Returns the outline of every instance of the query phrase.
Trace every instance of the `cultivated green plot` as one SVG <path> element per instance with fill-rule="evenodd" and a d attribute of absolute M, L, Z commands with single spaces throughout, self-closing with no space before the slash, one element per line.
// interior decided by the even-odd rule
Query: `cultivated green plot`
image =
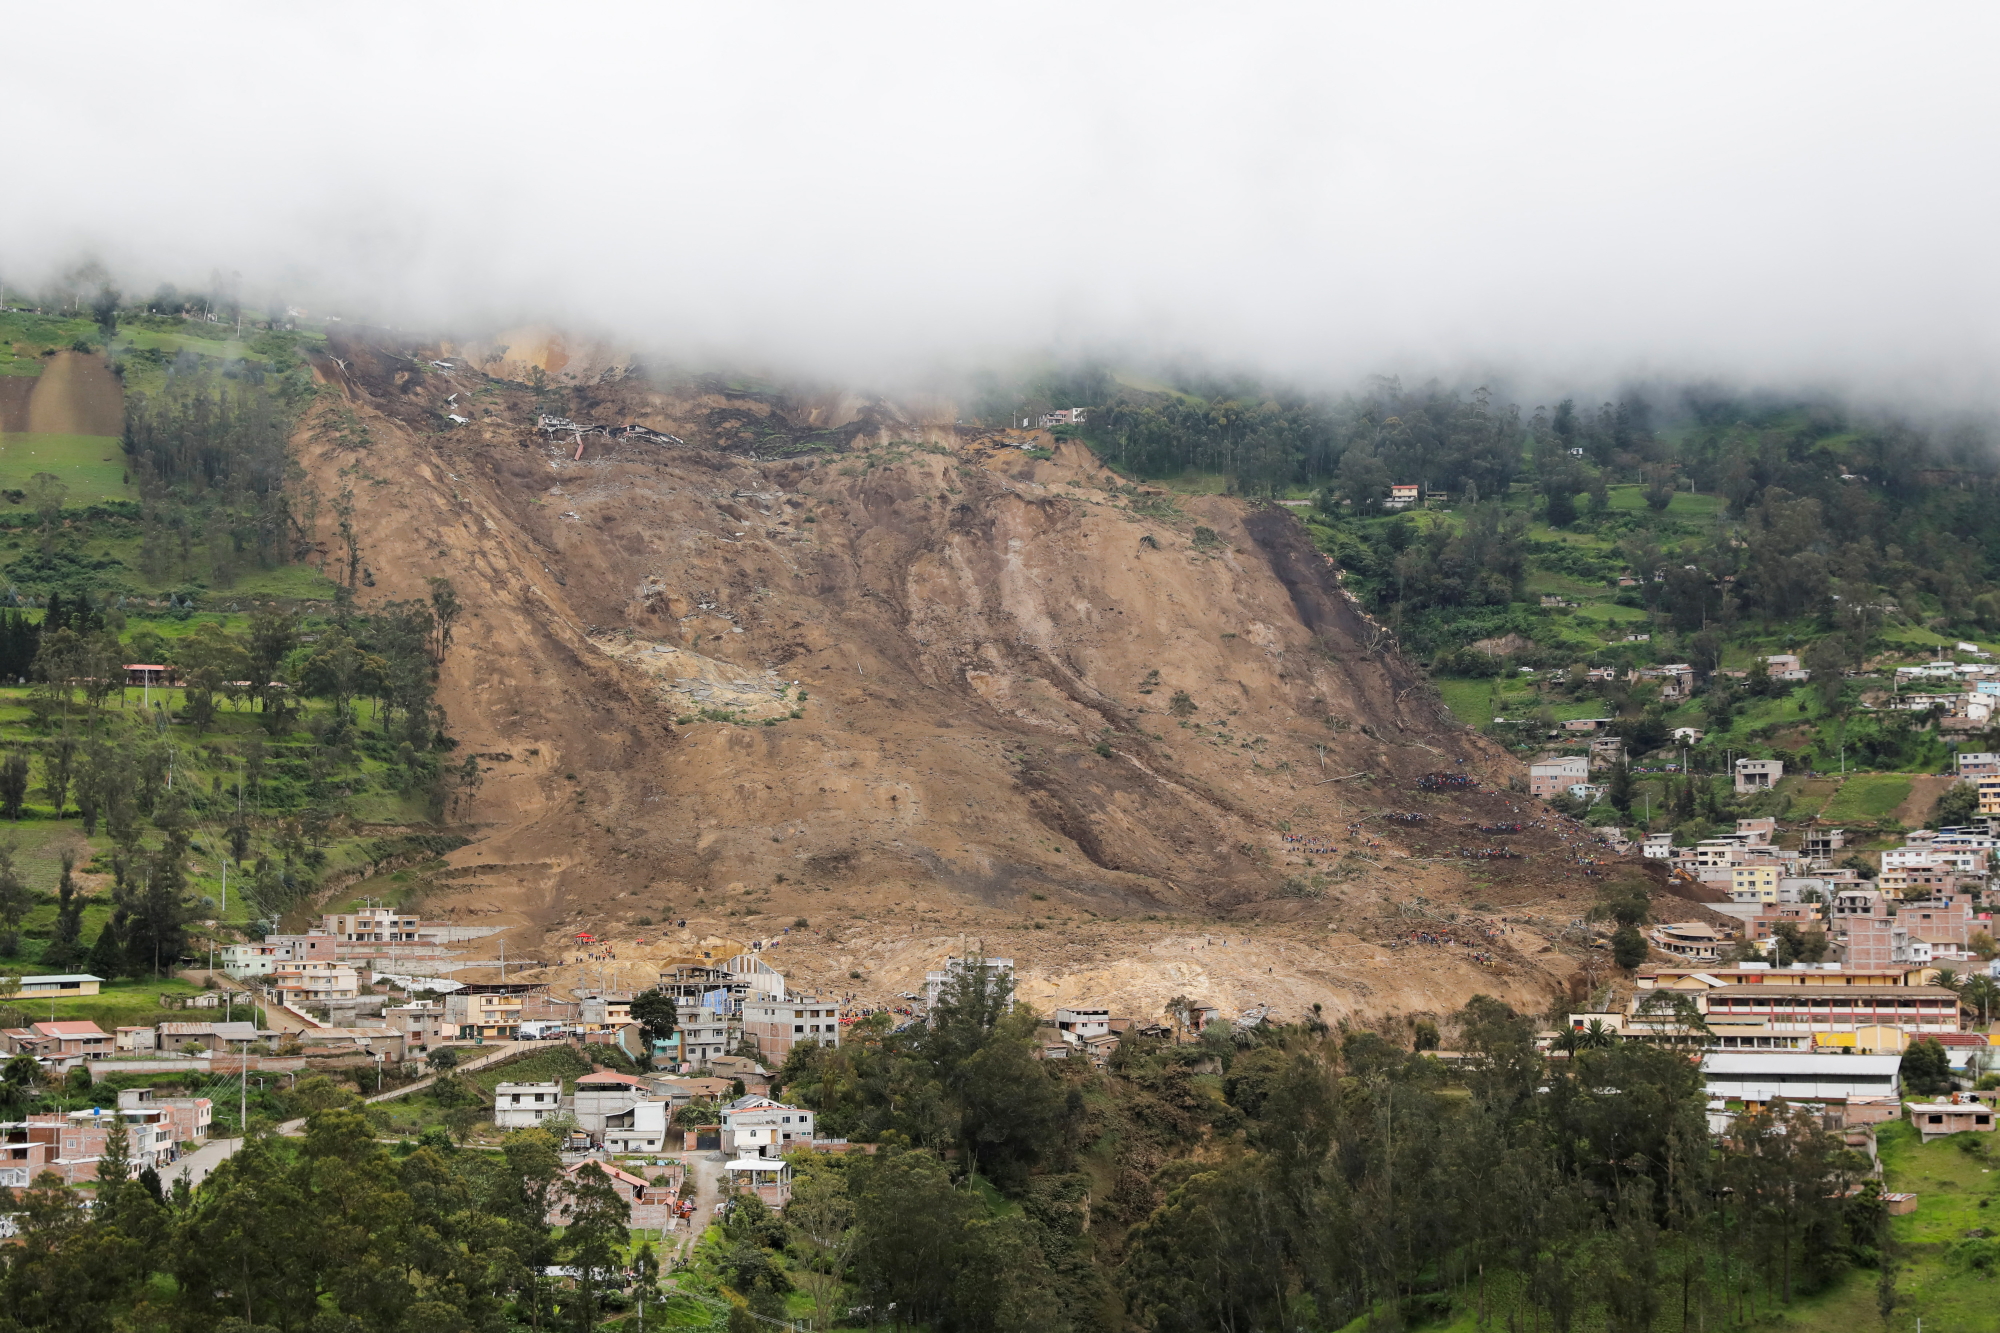
<path fill-rule="evenodd" d="M 1913 784 L 1908 777 L 1891 774 L 1861 774 L 1848 777 L 1838 792 L 1821 812 L 1821 818 L 1835 822 L 1887 819 L 1909 796 Z"/>
<path fill-rule="evenodd" d="M 116 437 L 11 433 L 0 436 L 0 490 L 31 490 L 33 477 L 43 472 L 57 477 L 66 489 L 64 507 L 77 508 L 104 501 L 137 498 L 136 488 L 130 485 L 121 443 Z M 26 501 L 0 502 L 0 513 L 22 509 L 33 503 L 32 498 Z"/>

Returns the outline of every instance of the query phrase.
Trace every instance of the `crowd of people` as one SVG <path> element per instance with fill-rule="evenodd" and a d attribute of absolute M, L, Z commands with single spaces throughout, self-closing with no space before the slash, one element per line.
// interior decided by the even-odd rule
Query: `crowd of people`
<path fill-rule="evenodd" d="M 1340 850 L 1332 842 L 1328 835 L 1320 834 L 1294 834 L 1288 833 L 1283 835 L 1283 840 L 1292 845 L 1293 850 L 1309 855 L 1335 855 Z"/>

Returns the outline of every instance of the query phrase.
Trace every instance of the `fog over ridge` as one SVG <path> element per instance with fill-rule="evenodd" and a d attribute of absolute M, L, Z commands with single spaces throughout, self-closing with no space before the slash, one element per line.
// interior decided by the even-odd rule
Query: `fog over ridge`
<path fill-rule="evenodd" d="M 1308 379 L 1491 366 L 1524 378 L 1700 375 L 1930 393 L 1989 407 L 1999 291 L 1992 246 L 2000 117 L 1983 61 L 2000 25 L 1990 8 L 1685 5 L 1643 13 L 1572 6 L 1251 7 L 1026 4 L 995 7 L 352 6 L 333 11 L 19 9 L 10 16 L 13 163 L 0 224 L 0 275 L 16 286 L 94 254 L 128 285 L 241 272 L 244 290 L 370 318 L 456 329 L 546 318 L 691 357 L 731 357 L 849 377 L 921 374 L 1045 351 L 1202 358 Z"/>

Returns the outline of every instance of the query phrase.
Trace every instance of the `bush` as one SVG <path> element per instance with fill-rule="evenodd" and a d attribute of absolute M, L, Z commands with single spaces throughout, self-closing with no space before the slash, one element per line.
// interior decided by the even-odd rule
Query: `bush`
<path fill-rule="evenodd" d="M 1635 925 L 1627 924 L 1622 926 L 1612 935 L 1611 942 L 1614 962 L 1622 969 L 1631 970 L 1644 963 L 1648 955 L 1648 946 L 1642 933 Z"/>
<path fill-rule="evenodd" d="M 1900 1072 L 1906 1090 L 1926 1095 L 1939 1094 L 1950 1090 L 1952 1081 L 1948 1055 L 1940 1042 L 1928 1038 L 1914 1043 L 1905 1051 L 1901 1061 Z"/>

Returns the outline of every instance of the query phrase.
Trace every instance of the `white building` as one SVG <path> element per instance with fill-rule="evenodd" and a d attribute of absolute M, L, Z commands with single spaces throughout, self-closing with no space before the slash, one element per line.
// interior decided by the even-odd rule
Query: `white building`
<path fill-rule="evenodd" d="M 649 1099 L 633 1103 L 627 1110 L 609 1115 L 604 1119 L 603 1140 L 606 1150 L 615 1154 L 658 1153 L 666 1148 L 669 1104 L 664 1100 Z"/>
<path fill-rule="evenodd" d="M 926 972 L 925 997 L 928 1006 L 935 1006 L 947 982 L 963 976 L 972 966 L 975 960 L 947 957 L 943 970 Z M 994 977 L 1005 976 L 1011 981 L 1014 971 L 1013 959 L 1008 958 L 987 958 L 980 960 L 986 972 Z"/>
<path fill-rule="evenodd" d="M 768 1097 L 749 1095 L 732 1101 L 721 1113 L 722 1151 L 739 1156 L 777 1157 L 794 1148 L 809 1146 L 814 1136 L 815 1113 L 807 1109 L 786 1105 Z"/>
<path fill-rule="evenodd" d="M 1763 1102 L 1782 1097 L 1790 1101 L 1808 1100 L 1895 1097 L 1900 1054 L 1821 1054 L 1802 1051 L 1758 1050 L 1754 1051 L 1712 1051 L 1703 1056 L 1702 1069 L 1709 1097 Z"/>
<path fill-rule="evenodd" d="M 1111 1015 L 1109 1009 L 1093 1008 L 1058 1008 L 1053 1018 L 1066 1043 L 1078 1045 L 1089 1039 L 1108 1035 L 1111 1031 Z"/>
<path fill-rule="evenodd" d="M 496 1088 L 494 1123 L 500 1129 L 533 1128 L 562 1111 L 562 1086 L 560 1082 L 514 1083 L 502 1082 Z"/>
<path fill-rule="evenodd" d="M 594 1136 L 605 1134 L 614 1118 L 626 1115 L 638 1102 L 659 1098 L 649 1083 L 639 1078 L 601 1069 L 575 1079 L 572 1105 L 579 1129 Z"/>
<path fill-rule="evenodd" d="M 289 961 L 291 950 L 287 947 L 258 942 L 223 945 L 219 951 L 220 965 L 226 974 L 237 979 L 267 975 L 283 962 Z"/>

